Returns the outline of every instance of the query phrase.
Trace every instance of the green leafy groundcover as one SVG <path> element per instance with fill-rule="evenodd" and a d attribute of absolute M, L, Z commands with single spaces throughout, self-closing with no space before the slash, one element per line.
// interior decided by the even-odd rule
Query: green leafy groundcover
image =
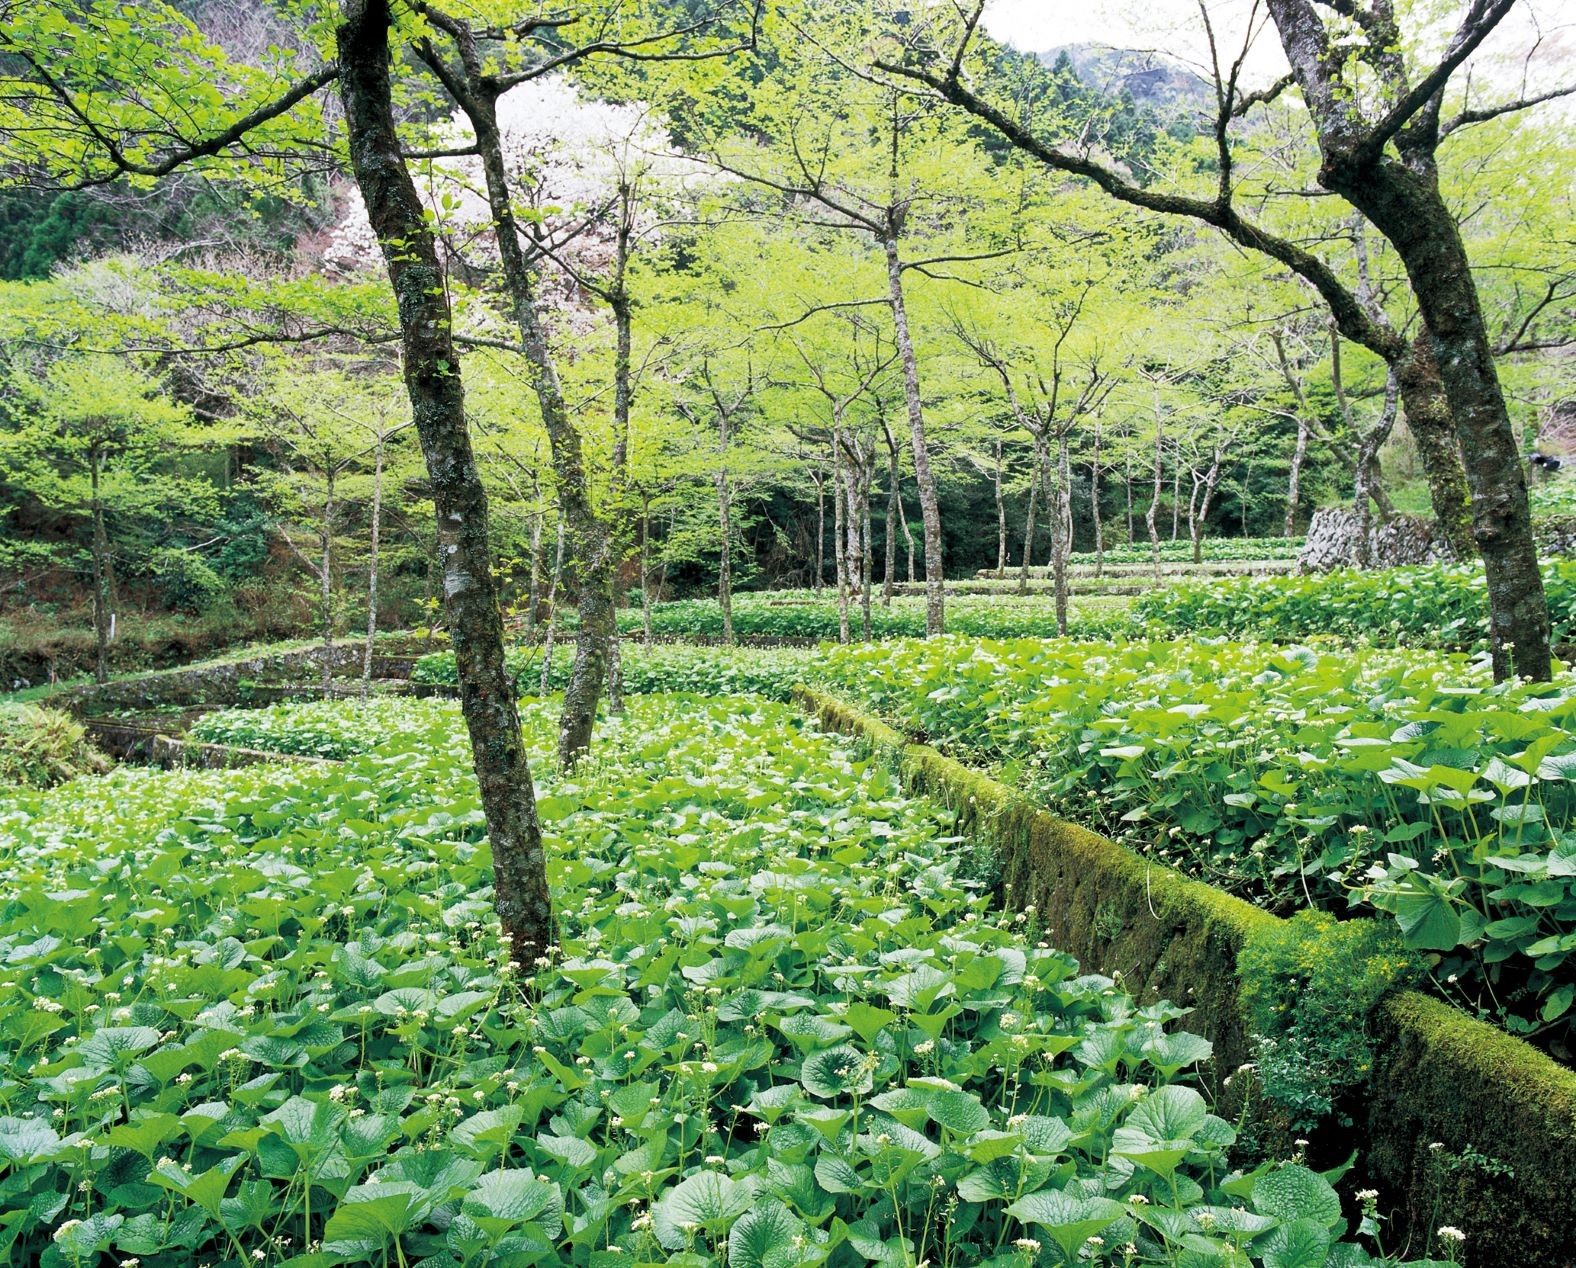
<path fill-rule="evenodd" d="M 624 689 L 630 693 L 676 692 L 709 695 L 756 694 L 786 702 L 795 684 L 801 681 L 821 654 L 814 649 L 711 647 L 623 642 L 619 652 Z M 453 652 L 445 651 L 422 657 L 412 671 L 413 682 L 447 686 L 458 685 L 456 662 Z M 540 689 L 541 647 L 508 649 L 507 662 L 523 694 L 534 694 Z M 554 648 L 549 681 L 550 690 L 562 690 L 567 683 L 573 651 L 561 643 Z"/>
<path fill-rule="evenodd" d="M 1481 566 L 1437 566 L 1235 578 L 1180 583 L 1145 593 L 1132 603 L 1132 625 L 1177 633 L 1197 632 L 1296 640 L 1322 635 L 1396 643 L 1465 648 L 1483 645 L 1487 638 L 1486 580 Z M 1556 642 L 1576 640 L 1576 559 L 1560 559 L 1544 564 L 1544 579 Z"/>
<path fill-rule="evenodd" d="M 1245 562 L 1291 560 L 1299 556 L 1306 542 L 1302 537 L 1273 537 L 1269 538 L 1224 538 L 1206 539 L 1201 544 L 1202 562 Z M 1130 563 L 1151 563 L 1154 557 L 1152 545 L 1146 540 L 1109 547 L 1103 554 L 1104 562 L 1111 564 Z M 1193 553 L 1191 540 L 1165 540 L 1158 544 L 1162 563 L 1193 562 Z M 1081 552 L 1068 555 L 1069 562 L 1075 565 L 1093 564 L 1097 557 L 1094 552 Z"/>
<path fill-rule="evenodd" d="M 521 998 L 498 951 L 481 818 L 462 745 L 428 746 L 435 724 L 458 725 L 450 703 L 406 701 L 373 752 L 338 767 L 263 767 L 224 772 L 130 770 L 0 802 L 3 1077 L 0 1103 L 0 1257 L 45 1265 L 577 1265 L 1028 1264 L 1364 1264 L 1328 1178 L 1295 1163 L 1235 1173 L 1224 1159 L 1234 1134 L 1187 1081 L 1209 1044 L 1166 1027 L 1179 1010 L 1134 1001 L 985 907 L 933 806 L 902 797 L 889 776 L 773 704 L 652 697 L 604 729 L 594 754 L 572 779 L 547 782 L 541 798 L 562 922 L 560 947 L 535 973 L 536 1000 Z M 534 752 L 552 748 L 552 709 L 525 710 Z"/>
<path fill-rule="evenodd" d="M 835 597 L 810 591 L 776 591 L 736 595 L 731 606 L 735 635 L 836 640 L 839 634 L 839 616 Z M 1041 596 L 967 596 L 948 598 L 946 612 L 948 632 L 981 637 L 1045 636 L 1057 633 L 1054 598 Z M 721 637 L 724 632 L 721 607 L 715 599 L 671 601 L 652 606 L 652 634 L 664 637 Z M 923 636 L 926 628 L 925 601 L 921 598 L 895 598 L 889 607 L 873 602 L 871 613 L 872 636 L 879 638 Z M 1075 600 L 1070 617 L 1073 630 L 1087 638 L 1125 628 L 1125 605 L 1096 600 Z M 619 627 L 627 633 L 641 632 L 643 619 L 639 607 L 619 611 Z M 852 603 L 849 614 L 851 632 L 857 637 L 862 627 L 859 606 Z"/>
<path fill-rule="evenodd" d="M 1409 948 L 1427 953 L 1439 992 L 1520 1034 L 1535 1035 L 1567 1061 L 1576 1043 L 1576 678 L 1537 686 L 1492 684 L 1485 666 L 1464 656 L 1403 650 L 1334 653 L 1254 644 L 1176 642 L 1095 644 L 1050 640 L 985 642 L 948 639 L 829 649 L 815 680 L 965 759 L 988 766 L 1067 819 L 1102 830 L 1187 872 L 1274 908 L 1377 909 L 1393 918 Z"/>

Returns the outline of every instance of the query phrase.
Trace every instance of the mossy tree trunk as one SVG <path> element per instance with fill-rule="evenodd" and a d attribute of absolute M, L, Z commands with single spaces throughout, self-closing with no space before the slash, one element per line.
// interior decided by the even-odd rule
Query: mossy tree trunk
<path fill-rule="evenodd" d="M 430 479 L 435 506 L 446 604 L 457 663 L 461 699 L 494 866 L 496 907 L 509 953 L 517 964 L 528 967 L 551 948 L 553 928 L 544 846 L 513 687 L 504 659 L 502 622 L 493 575 L 487 500 L 467 429 L 463 386 L 452 336 L 451 315 L 433 233 L 403 157 L 395 127 L 389 39 L 392 16 L 387 0 L 347 0 L 337 33 L 341 99 L 345 109 L 352 169 L 386 263 L 399 314 L 405 382 Z"/>

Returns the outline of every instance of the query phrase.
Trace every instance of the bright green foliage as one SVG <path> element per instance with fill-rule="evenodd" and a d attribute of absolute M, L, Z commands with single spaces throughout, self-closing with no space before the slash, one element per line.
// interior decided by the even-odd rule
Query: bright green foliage
<path fill-rule="evenodd" d="M 751 694 L 786 702 L 793 686 L 808 679 L 821 655 L 816 649 L 713 647 L 656 644 L 651 646 L 630 643 L 621 646 L 620 659 L 624 690 L 632 694 L 664 692 L 710 695 Z M 420 684 L 457 686 L 457 668 L 453 652 L 445 651 L 421 657 L 413 671 L 412 680 Z M 507 654 L 509 669 L 516 674 L 522 693 L 535 693 L 540 685 L 541 648 L 512 648 Z M 549 688 L 562 691 L 568 679 L 573 650 L 561 645 L 554 649 Z M 199 729 L 206 730 L 213 720 L 205 717 Z"/>
<path fill-rule="evenodd" d="M 836 640 L 839 631 L 836 599 L 819 597 L 808 591 L 775 591 L 735 596 L 733 614 L 734 633 L 742 635 Z M 952 633 L 982 637 L 1007 637 L 1056 633 L 1055 605 L 1048 596 L 980 598 L 963 597 L 948 600 L 947 625 Z M 660 637 L 720 637 L 723 631 L 720 605 L 710 600 L 689 600 L 652 605 L 651 630 Z M 872 636 L 879 638 L 922 636 L 926 630 L 923 599 L 895 599 L 890 607 L 871 607 Z M 1087 603 L 1081 608 L 1075 603 L 1071 623 L 1072 632 L 1091 637 L 1125 628 L 1123 614 L 1097 603 Z M 620 614 L 620 627 L 632 634 L 640 629 L 640 613 L 626 610 Z"/>
<path fill-rule="evenodd" d="M 1247 577 L 1179 584 L 1143 595 L 1132 605 L 1134 623 L 1148 622 L 1173 633 L 1199 632 L 1295 640 L 1321 634 L 1371 639 L 1378 642 L 1466 648 L 1487 645 L 1486 581 L 1481 566 L 1435 566 L 1364 571 L 1348 570 L 1304 576 Z M 1576 560 L 1557 559 L 1544 565 L 1544 578 L 1555 642 L 1567 642 L 1576 636 Z"/>
<path fill-rule="evenodd" d="M 1292 1130 L 1313 1129 L 1336 1109 L 1342 1094 L 1365 1083 L 1375 1054 L 1370 1025 L 1374 1010 L 1385 995 L 1414 984 L 1423 974 L 1418 955 L 1406 949 L 1397 930 L 1372 920 L 1338 921 L 1328 913 L 1308 911 L 1255 932 L 1239 955 L 1240 1000 L 1256 1046 L 1256 1076 L 1262 1093 L 1284 1108 Z"/>
<path fill-rule="evenodd" d="M 406 701 L 407 719 L 374 754 L 338 767 L 263 767 L 220 773 L 134 771 L 0 803 L 5 981 L 0 1020 L 10 1056 L 0 1137 L 0 1239 L 10 1260 L 63 1268 L 108 1254 L 161 1262 L 523 1264 L 633 1263 L 746 1264 L 905 1262 L 1052 1264 L 1093 1236 L 1136 1247 L 1131 1264 L 1172 1264 L 1183 1248 L 1218 1259 L 1243 1246 L 1259 1257 L 1293 1233 L 1327 1246 L 1347 1231 L 1325 1181 L 1295 1166 L 1231 1174 L 1223 1156 L 1235 1134 L 1181 1078 L 1208 1046 L 1163 1031 L 1178 1009 L 1136 1004 L 1111 982 L 1034 943 L 962 879 L 942 815 L 780 706 L 650 699 L 610 726 L 572 779 L 542 789 L 562 942 L 524 999 L 503 964 L 490 915 L 490 869 L 464 742 L 431 747 L 429 726 L 458 717 L 452 704 Z M 527 708 L 527 736 L 537 752 L 552 746 L 551 709 Z M 1341 1264 L 1373 1263 L 1359 1247 L 1342 1247 Z M 1036 1261 L 1017 1239 L 1029 1235 L 1048 1248 Z"/>
<path fill-rule="evenodd" d="M 934 640 L 835 650 L 818 673 L 821 684 L 872 706 L 903 730 L 1000 770 L 1002 777 L 1074 822 L 1091 826 L 1203 879 L 1274 907 L 1366 905 L 1393 915 L 1409 947 L 1428 952 L 1440 990 L 1521 1033 L 1544 1031 L 1563 1044 L 1576 988 L 1576 683 L 1492 685 L 1486 669 L 1464 658 L 1402 651 L 1332 652 L 1238 644 L 1138 643 L 1117 646 L 1029 640 L 992 643 Z"/>
<path fill-rule="evenodd" d="M 1296 559 L 1304 547 L 1306 539 L 1281 537 L 1265 538 L 1244 537 L 1240 538 L 1207 538 L 1201 544 L 1201 554 L 1203 562 L 1241 562 L 1287 560 Z M 1106 564 L 1149 564 L 1154 559 L 1151 543 L 1140 541 L 1111 547 L 1105 550 L 1103 557 Z M 1192 542 L 1163 540 L 1159 546 L 1161 563 L 1192 562 Z M 1095 563 L 1096 555 L 1092 552 L 1071 553 L 1068 558 L 1069 565 L 1088 565 Z"/>
<path fill-rule="evenodd" d="M 0 788 L 48 788 L 83 774 L 102 771 L 107 767 L 104 758 L 85 737 L 83 727 L 65 713 L 32 705 L 0 703 Z"/>
<path fill-rule="evenodd" d="M 206 714 L 193 725 L 188 737 L 200 741 L 302 756 L 342 759 L 370 752 L 395 741 L 413 746 L 445 747 L 455 738 L 456 714 L 413 708 L 407 700 L 373 697 L 363 701 L 320 701 L 288 702 L 255 709 L 241 708 Z"/>

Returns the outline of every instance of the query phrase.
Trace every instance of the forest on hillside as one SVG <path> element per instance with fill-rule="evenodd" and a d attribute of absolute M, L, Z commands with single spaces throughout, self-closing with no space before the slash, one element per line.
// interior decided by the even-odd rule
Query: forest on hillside
<path fill-rule="evenodd" d="M 453 70 L 414 28 L 398 58 L 397 124 L 436 247 L 464 366 L 466 404 L 502 601 L 529 626 L 570 597 L 563 565 L 603 531 L 620 605 L 738 590 L 924 580 L 928 554 L 953 579 L 1147 542 L 1300 534 L 1316 507 L 1345 502 L 1376 513 L 1445 511 L 1464 527 L 1463 472 L 1395 355 L 1420 329 L 1404 260 L 1368 219 L 1316 191 L 1320 146 L 1296 95 L 1239 86 L 1224 35 L 1216 69 L 1078 45 L 1037 58 L 973 32 L 972 72 L 1027 136 L 1052 138 L 1102 178 L 1046 164 L 994 124 L 869 63 L 944 47 L 947 19 L 873 1 L 846 6 L 622 5 L 624 20 L 682 60 L 553 55 L 550 34 L 483 46 L 484 72 L 538 59 L 494 99 L 501 189 L 491 188 Z M 436 620 L 441 571 L 428 476 L 400 372 L 395 311 L 333 97 L 311 95 L 249 137 L 175 163 L 167 155 L 320 65 L 331 15 L 232 0 L 140 9 L 177 52 L 160 53 L 105 5 L 60 12 L 8 36 L 9 111 L 37 111 L 27 39 L 94 68 L 83 91 L 129 93 L 98 125 L 72 115 L 10 130 L 0 208 L 0 675 L 23 684 L 93 668 L 163 664 L 231 641 L 329 627 L 336 632 Z M 1499 56 L 1439 125 L 1437 181 L 1465 242 L 1518 443 L 1568 444 L 1572 310 L 1570 132 L 1561 101 L 1501 114 L 1493 94 L 1539 100 L 1548 69 Z M 1313 270 L 1164 201 L 1211 196 L 1228 163 L 1233 215 L 1312 258 Z M 499 253 L 495 195 L 520 226 L 518 260 Z M 1557 480 L 1534 482 L 1534 500 L 1561 511 L 1570 498 Z M 531 323 L 517 326 L 521 278 L 530 288 Z M 1361 316 L 1331 308 L 1332 283 Z"/>

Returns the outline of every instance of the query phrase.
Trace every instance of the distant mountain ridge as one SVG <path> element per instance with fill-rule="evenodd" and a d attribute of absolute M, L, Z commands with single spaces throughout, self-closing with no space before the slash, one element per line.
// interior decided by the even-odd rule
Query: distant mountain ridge
<path fill-rule="evenodd" d="M 1036 54 L 1041 63 L 1054 69 L 1065 60 L 1084 85 L 1105 95 L 1117 95 L 1125 91 L 1140 105 L 1149 107 L 1165 116 L 1191 115 L 1198 109 L 1211 107 L 1213 100 L 1213 87 L 1201 75 L 1157 51 L 1122 49 L 1093 44 L 1070 44 L 1053 48 Z"/>

